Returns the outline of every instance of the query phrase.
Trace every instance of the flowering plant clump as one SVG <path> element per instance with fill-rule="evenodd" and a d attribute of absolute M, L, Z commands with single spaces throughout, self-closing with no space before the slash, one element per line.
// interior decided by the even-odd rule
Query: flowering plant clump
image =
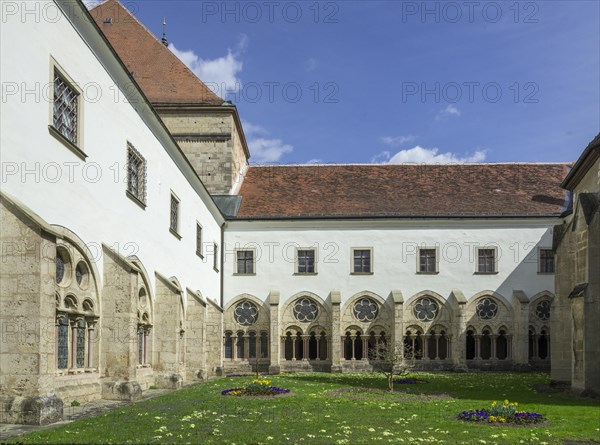
<path fill-rule="evenodd" d="M 542 422 L 544 419 L 541 414 L 534 412 L 518 410 L 518 403 L 512 403 L 506 400 L 501 405 L 495 401 L 487 408 L 476 410 L 464 411 L 458 414 L 458 419 L 465 421 L 494 423 L 499 424 L 513 424 L 524 425 Z"/>
<path fill-rule="evenodd" d="M 244 387 L 228 389 L 221 391 L 221 395 L 238 396 L 272 396 L 289 393 L 289 389 L 280 388 L 275 386 L 271 386 L 270 381 L 266 379 L 255 379 Z"/>
<path fill-rule="evenodd" d="M 425 380 L 414 378 L 407 378 L 403 379 L 400 379 L 394 380 L 394 383 L 397 384 L 412 384 L 427 383 L 427 381 Z"/>

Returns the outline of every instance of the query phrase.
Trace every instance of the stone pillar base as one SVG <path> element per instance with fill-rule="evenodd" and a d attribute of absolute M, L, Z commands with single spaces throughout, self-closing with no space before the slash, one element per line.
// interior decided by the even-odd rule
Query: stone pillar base
<path fill-rule="evenodd" d="M 278 374 L 281 372 L 281 368 L 280 365 L 270 365 L 268 369 L 269 374 Z"/>
<path fill-rule="evenodd" d="M 117 381 L 113 382 L 104 382 L 102 386 L 102 398 L 109 400 L 134 401 L 140 399 L 142 394 L 141 386 L 136 381 Z"/>
<path fill-rule="evenodd" d="M 47 425 L 62 420 L 63 416 L 63 401 L 55 395 L 50 396 L 30 397 L 0 397 L 0 406 L 4 414 L 3 422 L 9 423 L 33 425 Z"/>
<path fill-rule="evenodd" d="M 183 383 L 183 379 L 181 375 L 176 373 L 167 373 L 156 377 L 156 387 L 160 389 L 178 389 L 182 387 Z"/>
<path fill-rule="evenodd" d="M 341 365 L 331 365 L 331 373 L 342 373 L 343 371 L 343 369 Z"/>

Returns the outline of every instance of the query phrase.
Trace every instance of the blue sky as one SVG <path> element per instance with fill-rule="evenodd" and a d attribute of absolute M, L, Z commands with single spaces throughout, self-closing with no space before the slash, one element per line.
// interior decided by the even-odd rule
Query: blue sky
<path fill-rule="evenodd" d="M 294 163 L 448 162 L 574 161 L 600 129 L 600 1 L 477 2 L 365 1 L 319 2 L 123 1 L 152 32 L 161 36 L 163 16 L 167 21 L 167 36 L 172 48 L 199 76 L 238 106 L 250 144 L 253 162 Z"/>

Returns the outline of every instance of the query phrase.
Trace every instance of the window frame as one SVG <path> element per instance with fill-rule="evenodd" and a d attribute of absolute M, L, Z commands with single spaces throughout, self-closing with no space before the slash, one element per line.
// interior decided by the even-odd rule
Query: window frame
<path fill-rule="evenodd" d="M 252 248 L 241 248 L 239 249 L 235 249 L 234 254 L 235 254 L 234 275 L 239 276 L 252 276 L 256 275 L 256 249 Z M 240 272 L 238 266 L 238 252 L 252 252 L 252 272 Z M 247 261 L 247 259 L 244 260 Z"/>
<path fill-rule="evenodd" d="M 439 274 L 439 246 L 425 246 L 423 247 L 419 247 L 417 251 L 416 266 L 416 273 L 423 275 L 432 275 Z M 425 250 L 433 250 L 435 254 L 435 260 L 434 271 L 421 270 L 421 251 Z"/>
<path fill-rule="evenodd" d="M 538 250 L 538 260 L 537 273 L 541 275 L 554 275 L 556 269 L 555 254 L 552 248 L 550 247 L 539 247 Z M 552 254 L 552 271 L 543 271 L 542 268 L 542 251 L 550 251 Z"/>
<path fill-rule="evenodd" d="M 147 205 L 147 161 L 143 155 L 138 151 L 132 143 L 128 141 L 127 144 L 126 171 L 126 195 L 143 209 L 145 209 Z M 142 191 L 136 195 L 129 189 L 130 179 L 130 153 L 141 161 L 141 172 L 138 170 L 138 176 L 141 176 L 141 185 Z M 138 188 L 140 188 L 140 184 L 138 184 Z M 140 182 L 139 178 L 137 182 Z"/>
<path fill-rule="evenodd" d="M 48 129 L 50 134 L 56 139 L 64 145 L 82 160 L 85 161 L 88 156 L 83 149 L 84 145 L 84 132 L 82 123 L 84 119 L 83 100 L 83 91 L 62 66 L 50 55 L 49 84 L 49 122 Z M 75 126 L 76 138 L 76 142 L 71 141 L 58 130 L 54 125 L 54 108 L 55 88 L 54 86 L 56 74 L 72 90 L 77 94 L 76 109 L 76 117 L 77 121 Z"/>
<path fill-rule="evenodd" d="M 294 275 L 318 275 L 317 263 L 318 265 L 318 256 L 317 249 L 313 247 L 296 247 L 295 252 L 295 264 Z M 312 251 L 314 255 L 313 264 L 313 272 L 300 272 L 299 269 L 300 264 L 299 261 L 299 251 Z"/>
<path fill-rule="evenodd" d="M 482 275 L 489 275 L 498 274 L 498 248 L 495 246 L 487 246 L 483 247 L 476 247 L 476 267 L 475 274 Z M 482 250 L 491 250 L 493 253 L 493 271 L 480 271 L 480 257 L 479 252 Z"/>
<path fill-rule="evenodd" d="M 219 272 L 219 246 L 217 242 L 213 240 L 213 268 L 215 272 Z"/>
<path fill-rule="evenodd" d="M 373 247 L 351 247 L 351 253 L 350 257 L 351 267 L 351 275 L 374 275 L 374 261 L 373 254 L 374 256 L 374 251 Z M 360 271 L 356 271 L 355 266 L 354 259 L 355 255 L 355 251 L 369 251 L 369 272 Z"/>
<path fill-rule="evenodd" d="M 179 232 L 180 224 L 180 206 L 181 202 L 177 195 L 171 190 L 170 194 L 169 213 L 169 230 L 177 239 L 181 240 L 181 236 Z M 176 219 L 175 223 L 177 227 L 173 228 L 173 222 L 172 218 L 173 214 L 173 209 L 172 209 L 174 200 L 177 203 L 176 208 Z"/>
<path fill-rule="evenodd" d="M 199 221 L 196 221 L 196 247 L 195 251 L 196 255 L 202 259 L 204 259 L 203 246 L 203 228 L 202 223 L 201 225 Z"/>

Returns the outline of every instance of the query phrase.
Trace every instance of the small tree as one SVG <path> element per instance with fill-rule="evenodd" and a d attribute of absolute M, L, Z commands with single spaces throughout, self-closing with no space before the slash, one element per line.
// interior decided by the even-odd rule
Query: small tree
<path fill-rule="evenodd" d="M 411 345 L 395 344 L 391 342 L 387 342 L 380 345 L 377 351 L 377 356 L 381 363 L 378 371 L 386 376 L 388 385 L 388 391 L 393 392 L 394 388 L 394 376 L 406 376 L 415 365 L 415 356 Z"/>

